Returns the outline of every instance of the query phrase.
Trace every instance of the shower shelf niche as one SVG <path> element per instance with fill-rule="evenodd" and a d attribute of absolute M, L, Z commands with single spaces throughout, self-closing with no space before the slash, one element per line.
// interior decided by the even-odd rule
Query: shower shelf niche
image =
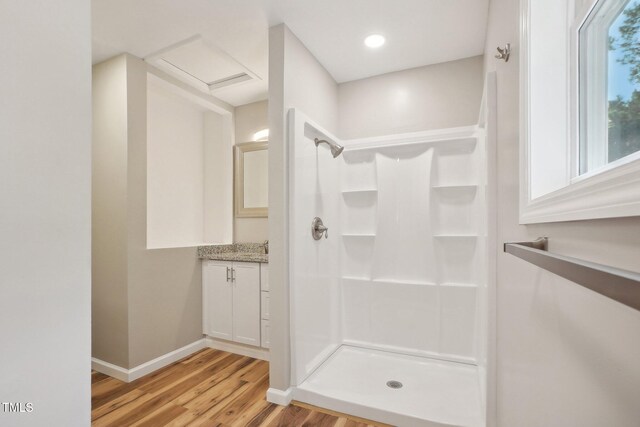
<path fill-rule="evenodd" d="M 438 286 L 456 288 L 477 288 L 479 284 L 475 283 L 462 283 L 446 282 L 442 282 L 444 283 L 439 283 Z"/>
<path fill-rule="evenodd" d="M 342 193 L 344 197 L 359 196 L 373 196 L 377 195 L 377 189 L 356 189 L 352 190 L 343 190 Z"/>
<path fill-rule="evenodd" d="M 432 186 L 432 188 L 436 194 L 440 193 L 444 194 L 454 192 L 459 192 L 466 191 L 474 193 L 479 186 L 477 183 L 471 182 L 467 182 L 460 180 L 444 180 Z"/>
<path fill-rule="evenodd" d="M 432 187 L 437 188 L 451 188 L 450 191 L 455 187 L 469 187 L 477 185 L 478 177 L 478 156 L 476 152 L 476 144 L 474 139 L 474 143 L 443 145 L 437 147 L 434 154 L 432 183 Z"/>
<path fill-rule="evenodd" d="M 370 282 L 372 278 L 368 277 L 354 276 L 349 276 L 345 275 L 341 277 L 341 279 L 350 281 L 363 282 Z"/>
<path fill-rule="evenodd" d="M 346 277 L 365 278 L 370 279 L 372 270 L 372 259 L 376 234 L 358 233 L 349 234 L 345 233 L 341 235 L 342 239 L 342 259 L 343 259 L 341 275 Z"/>
<path fill-rule="evenodd" d="M 349 166 L 345 171 L 342 177 L 342 185 L 345 190 L 343 194 L 352 192 L 355 193 L 362 191 L 368 191 L 370 190 L 377 191 L 376 161 L 374 156 L 349 156 L 345 151 L 345 164 Z"/>
<path fill-rule="evenodd" d="M 473 192 L 475 192 L 478 186 L 477 184 L 464 184 L 462 185 L 436 185 L 432 186 L 433 189 L 437 191 L 456 191 L 465 190 Z"/>
<path fill-rule="evenodd" d="M 480 228 L 481 218 L 479 214 L 479 198 L 478 185 L 453 185 L 449 186 L 433 186 L 433 192 L 431 210 L 431 224 L 436 239 L 451 238 L 460 238 L 467 236 L 473 237 L 477 236 Z"/>
<path fill-rule="evenodd" d="M 438 234 L 433 236 L 436 238 L 441 239 L 475 239 L 479 237 L 479 235 L 475 234 Z"/>
<path fill-rule="evenodd" d="M 437 286 L 437 284 L 433 282 L 429 281 L 421 280 L 409 280 L 394 278 L 386 278 L 380 277 L 371 280 L 372 282 L 377 283 L 386 283 L 391 284 L 408 285 L 431 286 Z"/>

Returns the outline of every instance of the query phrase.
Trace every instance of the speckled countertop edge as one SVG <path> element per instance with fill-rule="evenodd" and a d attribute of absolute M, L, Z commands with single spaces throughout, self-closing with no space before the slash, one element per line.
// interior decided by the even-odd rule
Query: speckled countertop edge
<path fill-rule="evenodd" d="M 199 246 L 197 251 L 199 259 L 247 262 L 253 262 L 268 263 L 268 254 L 264 254 L 264 248 L 263 244 L 253 243 L 239 243 L 235 244 Z"/>

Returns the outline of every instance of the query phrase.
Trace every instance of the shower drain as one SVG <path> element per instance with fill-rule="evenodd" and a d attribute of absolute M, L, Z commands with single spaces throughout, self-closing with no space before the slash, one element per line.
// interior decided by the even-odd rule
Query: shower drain
<path fill-rule="evenodd" d="M 399 389 L 403 387 L 403 385 L 401 382 L 393 380 L 386 382 L 386 384 L 387 386 L 393 389 Z"/>

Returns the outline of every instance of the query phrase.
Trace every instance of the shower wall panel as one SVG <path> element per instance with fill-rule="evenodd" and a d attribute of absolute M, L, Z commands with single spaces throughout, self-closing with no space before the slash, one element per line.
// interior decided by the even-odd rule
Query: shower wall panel
<path fill-rule="evenodd" d="M 378 218 L 374 259 L 373 280 L 398 281 L 403 283 L 434 284 L 435 274 L 431 225 L 429 220 L 430 188 L 430 174 L 433 150 L 424 148 L 418 150 L 403 148 L 385 149 L 377 153 L 376 160 L 378 183 Z"/>
<path fill-rule="evenodd" d="M 341 344 L 340 319 L 339 247 L 340 243 L 340 159 L 334 159 L 325 144 L 315 147 L 313 137 L 335 138 L 295 110 L 291 110 L 289 115 L 290 137 L 290 250 L 291 318 L 292 343 L 295 348 L 292 354 L 293 369 L 292 376 L 294 385 L 298 385 Z M 321 218 L 328 229 L 328 238 L 313 239 L 311 233 L 311 222 L 316 216 Z"/>
<path fill-rule="evenodd" d="M 482 245 L 481 239 L 484 203 L 478 190 L 481 167 L 477 136 L 474 129 L 470 129 L 462 136 L 434 139 L 410 137 L 410 142 L 402 143 L 402 136 L 376 138 L 369 148 L 358 147 L 360 142 L 353 143 L 345 150 L 342 174 L 342 207 L 343 227 L 341 260 L 342 282 L 342 324 L 345 343 L 359 346 L 474 363 L 477 359 L 477 289 L 482 280 Z"/>

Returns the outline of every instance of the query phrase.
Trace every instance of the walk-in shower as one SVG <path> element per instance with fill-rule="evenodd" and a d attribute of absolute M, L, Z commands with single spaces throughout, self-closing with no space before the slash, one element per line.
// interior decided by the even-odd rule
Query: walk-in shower
<path fill-rule="evenodd" d="M 488 402 L 487 379 L 490 288 L 488 250 L 489 229 L 487 219 L 487 133 L 484 125 L 346 141 L 324 130 L 300 111 L 290 110 L 290 215 L 290 285 L 293 399 L 395 425 L 454 426 L 484 426 Z M 316 146 L 323 141 L 329 145 L 336 161 Z M 320 239 L 319 217 L 323 219 L 322 230 L 331 229 L 331 237 Z"/>

